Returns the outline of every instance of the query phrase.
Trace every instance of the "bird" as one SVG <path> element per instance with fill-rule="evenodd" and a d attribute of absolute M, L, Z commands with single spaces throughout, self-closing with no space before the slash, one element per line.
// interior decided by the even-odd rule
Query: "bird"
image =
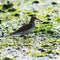
<path fill-rule="evenodd" d="M 31 18 L 28 24 L 25 24 L 16 31 L 12 33 L 9 34 L 12 35 L 26 35 L 32 32 L 33 29 L 34 31 L 35 25 L 35 20 L 37 20 L 39 19 L 35 17 L 37 16 L 31 16 Z"/>

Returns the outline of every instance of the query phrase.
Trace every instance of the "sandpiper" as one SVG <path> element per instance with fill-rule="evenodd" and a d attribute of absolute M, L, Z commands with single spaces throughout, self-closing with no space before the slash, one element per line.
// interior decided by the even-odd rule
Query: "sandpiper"
<path fill-rule="evenodd" d="M 21 27 L 16 31 L 10 34 L 11 35 L 26 35 L 30 33 L 30 31 L 31 33 L 35 26 L 35 20 L 38 19 L 34 16 L 32 16 L 29 23 L 24 25 Z"/>

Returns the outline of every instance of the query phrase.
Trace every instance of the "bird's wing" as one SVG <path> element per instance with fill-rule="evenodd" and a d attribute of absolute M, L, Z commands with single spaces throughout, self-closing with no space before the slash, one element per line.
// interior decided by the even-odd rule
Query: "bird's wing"
<path fill-rule="evenodd" d="M 20 32 L 30 29 L 32 26 L 32 24 L 26 24 L 24 25 L 17 30 L 16 32 Z"/>
<path fill-rule="evenodd" d="M 15 34 L 16 33 L 24 31 L 30 29 L 32 26 L 32 24 L 26 24 L 21 27 L 16 31 L 10 34 L 11 35 Z"/>

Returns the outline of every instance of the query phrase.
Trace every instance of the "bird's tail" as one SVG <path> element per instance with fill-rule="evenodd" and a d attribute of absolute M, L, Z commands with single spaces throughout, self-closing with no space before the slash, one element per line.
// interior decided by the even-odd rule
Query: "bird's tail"
<path fill-rule="evenodd" d="M 11 35 L 9 36 L 16 34 L 14 33 L 16 32 L 8 34 Z"/>
<path fill-rule="evenodd" d="M 12 36 L 14 36 L 18 34 L 18 32 L 17 32 L 10 33 L 10 36 L 14 35 Z"/>

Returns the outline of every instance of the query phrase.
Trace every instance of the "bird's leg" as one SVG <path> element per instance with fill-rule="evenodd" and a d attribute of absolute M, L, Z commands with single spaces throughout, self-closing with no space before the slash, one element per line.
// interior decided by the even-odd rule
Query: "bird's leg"
<path fill-rule="evenodd" d="M 26 39 L 26 36 L 24 35 L 19 36 L 22 37 L 25 39 Z"/>
<path fill-rule="evenodd" d="M 19 36 L 22 37 L 22 40 L 23 46 L 26 42 L 26 36 L 24 35 Z"/>
<path fill-rule="evenodd" d="M 22 35 L 23 39 L 23 44 L 27 44 L 28 39 L 29 41 L 29 36 L 27 35 Z"/>

